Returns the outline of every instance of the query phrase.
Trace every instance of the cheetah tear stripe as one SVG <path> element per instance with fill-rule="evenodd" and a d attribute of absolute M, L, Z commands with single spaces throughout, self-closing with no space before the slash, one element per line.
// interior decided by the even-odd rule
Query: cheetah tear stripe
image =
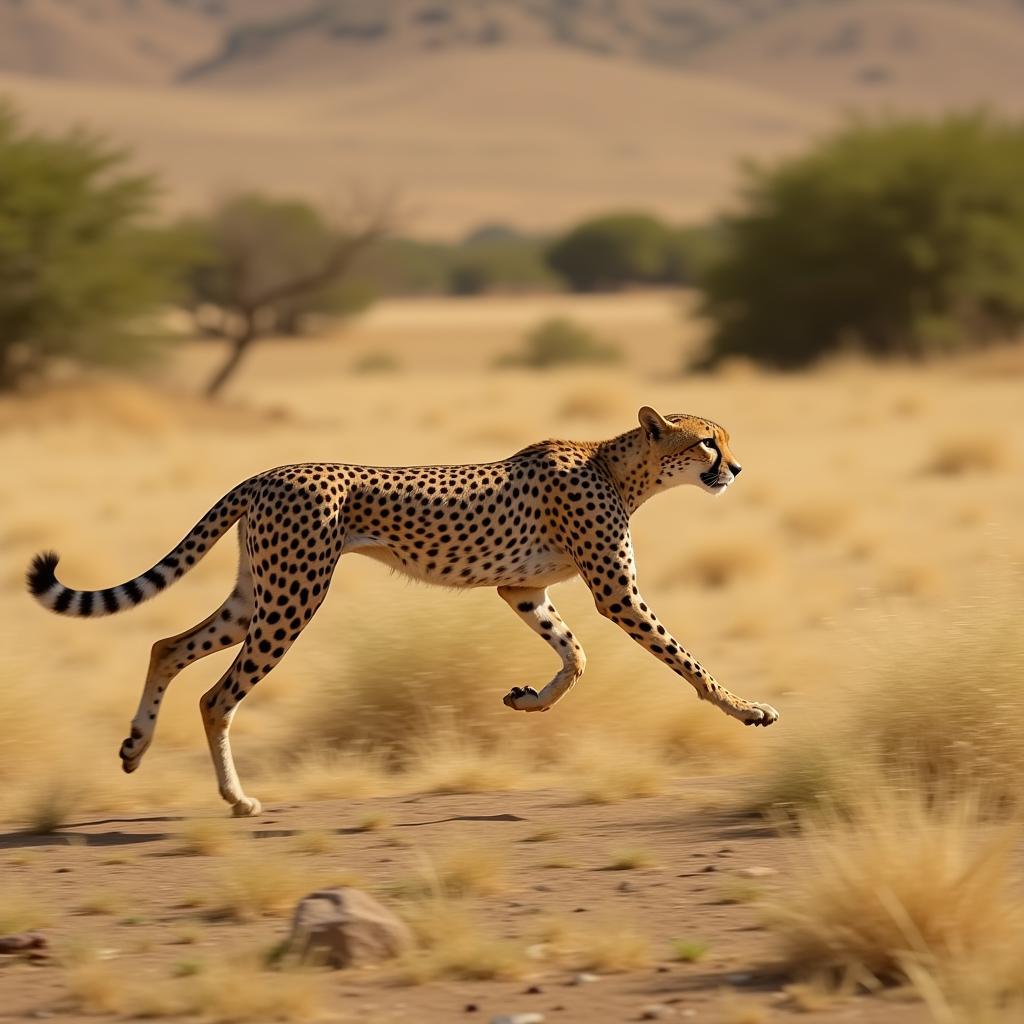
<path fill-rule="evenodd" d="M 42 606 L 58 614 L 74 617 L 95 618 L 109 615 L 135 607 L 164 590 L 192 569 L 244 513 L 247 507 L 248 481 L 235 488 L 214 505 L 173 550 L 158 563 L 135 578 L 117 586 L 99 590 L 77 590 L 65 586 L 55 577 L 59 556 L 51 551 L 34 556 L 26 576 L 26 583 L 29 591 Z"/>

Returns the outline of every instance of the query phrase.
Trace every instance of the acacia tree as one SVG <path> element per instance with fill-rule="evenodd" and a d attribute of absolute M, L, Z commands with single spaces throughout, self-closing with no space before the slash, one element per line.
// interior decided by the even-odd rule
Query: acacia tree
<path fill-rule="evenodd" d="M 855 122 L 807 153 L 774 166 L 749 169 L 740 209 L 724 223 L 719 252 L 702 273 L 703 311 L 714 324 L 706 363 L 740 355 L 778 368 L 797 368 L 850 346 L 875 355 L 925 356 L 960 350 L 1013 336 L 1024 324 L 1024 126 L 978 114 L 957 114 L 933 122 L 908 119 Z"/>
<path fill-rule="evenodd" d="M 126 170 L 126 154 L 81 131 L 52 137 L 25 129 L 13 109 L 0 103 L 0 389 L 10 389 L 39 376 L 57 359 L 86 363 L 126 363 L 142 355 L 155 332 L 146 330 L 144 314 L 154 311 L 172 292 L 173 266 L 166 237 L 145 227 L 157 192 L 153 178 Z"/>
<path fill-rule="evenodd" d="M 303 319 L 310 312 L 352 310 L 354 296 L 344 288 L 358 259 L 390 231 L 392 203 L 356 204 L 339 224 L 328 224 L 313 207 L 300 201 L 276 200 L 254 195 L 240 195 L 224 201 L 206 220 L 188 222 L 183 229 L 194 236 L 200 256 L 188 273 L 189 305 L 202 332 L 228 342 L 228 355 L 204 388 L 209 397 L 217 396 L 236 371 L 255 341 L 272 333 L 298 333 Z"/>

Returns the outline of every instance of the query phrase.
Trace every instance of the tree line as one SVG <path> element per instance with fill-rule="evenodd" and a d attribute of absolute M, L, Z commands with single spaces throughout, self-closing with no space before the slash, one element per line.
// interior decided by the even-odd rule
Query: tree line
<path fill-rule="evenodd" d="M 457 243 L 432 243 L 400 237 L 401 217 L 392 199 L 362 197 L 331 216 L 303 201 L 252 195 L 229 196 L 206 211 L 169 224 L 156 219 L 159 181 L 133 170 L 129 154 L 86 132 L 47 135 L 27 128 L 11 107 L 0 107 L 0 390 L 41 378 L 55 361 L 125 364 L 144 357 L 162 333 L 160 315 L 170 304 L 190 311 L 198 334 L 224 343 L 224 360 L 205 388 L 213 396 L 224 386 L 258 337 L 301 334 L 317 316 L 352 316 L 381 294 L 523 292 L 561 288 L 584 292 L 685 285 L 698 289 L 710 334 L 704 364 L 740 355 L 780 369 L 805 366 L 834 351 L 850 347 L 878 355 L 920 356 L 969 348 L 1012 336 L 1024 322 L 1024 125 L 979 113 L 928 120 L 854 121 L 808 152 L 780 163 L 749 166 L 732 212 L 705 225 L 680 227 L 643 212 L 619 211 L 587 219 L 552 238 L 525 235 L 501 225 L 484 226 Z"/>

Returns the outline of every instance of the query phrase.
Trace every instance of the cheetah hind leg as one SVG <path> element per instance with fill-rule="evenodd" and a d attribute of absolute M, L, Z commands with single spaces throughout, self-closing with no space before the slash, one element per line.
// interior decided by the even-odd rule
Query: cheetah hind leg
<path fill-rule="evenodd" d="M 529 712 L 545 712 L 568 692 L 584 671 L 586 660 L 582 647 L 563 621 L 543 588 L 511 587 L 498 587 L 498 594 L 532 630 L 542 637 L 560 657 L 563 667 L 548 684 L 538 691 L 532 687 L 513 687 L 503 699 L 503 703 L 513 710 Z"/>
<path fill-rule="evenodd" d="M 182 669 L 206 656 L 236 645 L 244 639 L 252 616 L 251 595 L 248 591 L 247 580 L 240 580 L 232 594 L 216 611 L 191 628 L 176 636 L 159 640 L 153 645 L 148 672 L 139 705 L 131 723 L 130 734 L 122 743 L 119 752 L 124 772 L 131 773 L 137 770 L 146 751 L 152 743 L 160 707 L 169 685 Z"/>

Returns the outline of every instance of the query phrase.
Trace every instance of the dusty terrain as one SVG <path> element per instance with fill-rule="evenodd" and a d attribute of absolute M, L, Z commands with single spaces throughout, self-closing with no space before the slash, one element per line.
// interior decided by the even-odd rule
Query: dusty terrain
<path fill-rule="evenodd" d="M 369 887 L 394 903 L 390 890 L 418 869 L 423 857 L 462 847 L 497 859 L 484 894 L 476 898 L 484 944 L 506 939 L 520 958 L 508 980 L 442 980 L 410 987 L 394 968 L 366 968 L 307 980 L 326 1019 L 390 1022 L 488 1020 L 500 1014 L 539 1011 L 550 1021 L 603 1023 L 642 1020 L 657 1005 L 660 1018 L 734 1024 L 792 1019 L 796 1007 L 772 969 L 773 935 L 763 927 L 763 904 L 777 898 L 801 863 L 792 839 L 780 838 L 757 821 L 701 808 L 707 786 L 676 782 L 670 795 L 606 807 L 585 806 L 564 790 L 270 805 L 258 823 L 227 821 L 227 849 L 210 855 L 181 852 L 189 818 L 176 814 L 83 819 L 54 836 L 0 835 L 4 875 L 54 917 L 46 932 L 60 948 L 80 941 L 102 951 L 112 991 L 131 986 L 131 978 L 186 977 L 186 965 L 215 962 L 235 950 L 267 950 L 287 935 L 287 915 L 278 911 L 257 920 L 212 920 L 208 910 L 190 904 L 238 861 L 238 852 L 255 847 L 260 860 L 288 859 L 297 874 L 286 883 L 300 895 L 339 878 Z M 74 1019 L 74 970 L 47 962 L 0 967 L 4 997 L 0 1020 L 54 1014 L 61 1020 Z M 812 1022 L 857 1020 L 870 1024 L 917 1024 L 928 1019 L 920 1005 L 853 997 L 825 1001 L 797 1017 Z M 559 952 L 559 933 L 577 927 L 594 937 Z M 673 946 L 677 939 L 702 952 L 694 963 L 681 961 Z M 645 856 L 639 867 L 614 868 L 617 858 L 637 850 Z M 777 871 L 753 882 L 742 877 L 747 868 Z M 310 853 L 303 838 L 313 834 L 320 849 Z M 589 965 L 592 980 L 579 983 L 580 967 Z"/>

